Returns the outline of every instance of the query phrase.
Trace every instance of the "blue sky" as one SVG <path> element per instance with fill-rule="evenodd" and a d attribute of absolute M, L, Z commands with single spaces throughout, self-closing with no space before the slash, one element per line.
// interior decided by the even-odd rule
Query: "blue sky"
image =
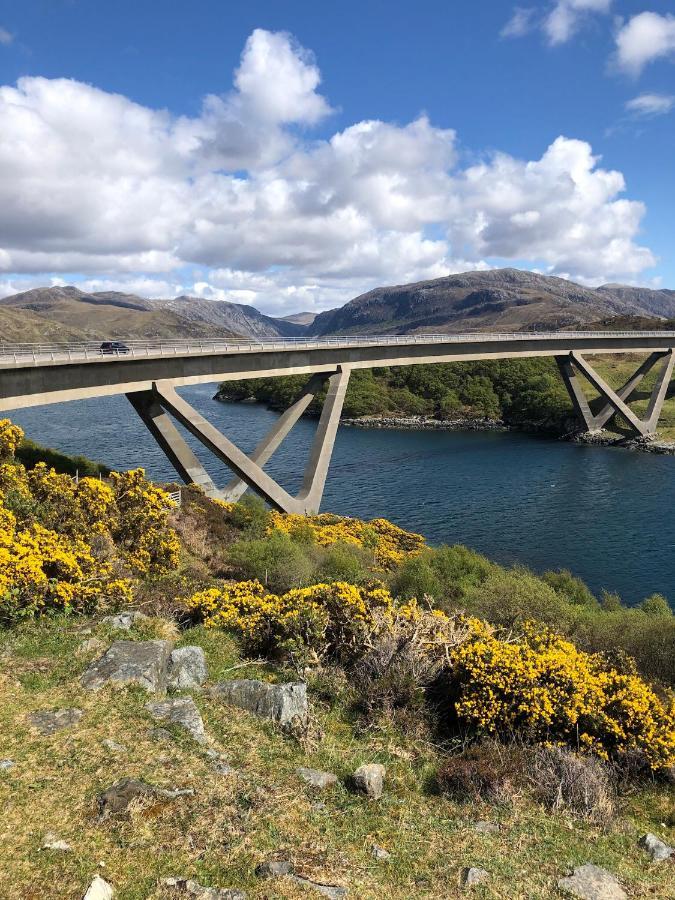
<path fill-rule="evenodd" d="M 544 3 L 350 2 L 331 5 L 305 2 L 175 2 L 68 0 L 0 0 L 0 186 L 0 285 L 3 293 L 54 280 L 161 295 L 185 292 L 250 303 L 274 313 L 333 306 L 373 286 L 488 265 L 518 265 L 594 283 L 613 280 L 675 287 L 672 222 L 675 193 L 675 4 L 654 0 L 554 0 Z"/>

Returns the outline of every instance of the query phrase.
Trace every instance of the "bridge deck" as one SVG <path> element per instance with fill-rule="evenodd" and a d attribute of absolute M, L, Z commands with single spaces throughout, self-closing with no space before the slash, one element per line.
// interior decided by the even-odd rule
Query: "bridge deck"
<path fill-rule="evenodd" d="M 572 352 L 588 354 L 669 351 L 675 344 L 675 332 L 652 331 L 648 332 L 557 332 L 430 334 L 277 339 L 209 341 L 200 340 L 128 341 L 126 353 L 102 353 L 98 342 L 82 344 L 20 344 L 0 343 L 0 411 L 85 398 L 147 390 L 156 382 L 167 381 L 176 386 L 250 378 L 335 371 L 337 366 L 353 369 L 476 360 L 545 356 L 565 356 Z"/>

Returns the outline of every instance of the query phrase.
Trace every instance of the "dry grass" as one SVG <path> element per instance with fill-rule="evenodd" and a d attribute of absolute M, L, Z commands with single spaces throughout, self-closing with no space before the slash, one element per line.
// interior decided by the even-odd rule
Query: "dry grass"
<path fill-rule="evenodd" d="M 315 699 L 315 715 L 324 737 L 310 752 L 265 724 L 201 696 L 196 698 L 215 748 L 226 754 L 238 776 L 218 776 L 203 749 L 175 729 L 169 742 L 152 740 L 148 732 L 155 724 L 144 709 L 147 695 L 135 690 L 83 692 L 77 679 L 93 654 L 74 652 L 86 636 L 108 641 L 111 634 L 95 624 L 91 635 L 82 635 L 82 623 L 64 620 L 50 624 L 26 627 L 0 637 L 0 758 L 12 758 L 16 766 L 0 773 L 0 839 L 4 848 L 0 889 L 1 900 L 80 898 L 97 870 L 116 887 L 118 900 L 145 900 L 171 896 L 158 885 L 162 877 L 191 876 L 202 884 L 245 889 L 250 898 L 307 898 L 307 891 L 286 879 L 263 881 L 254 875 L 256 864 L 272 856 L 291 858 L 299 873 L 316 880 L 346 885 L 356 900 L 461 897 L 457 878 L 462 865 L 481 865 L 493 873 L 490 883 L 474 892 L 482 898 L 550 898 L 555 881 L 568 866 L 591 860 L 612 870 L 629 886 L 631 898 L 668 897 L 671 886 L 666 868 L 653 866 L 636 846 L 637 835 L 649 829 L 669 839 L 662 826 L 669 800 L 662 788 L 633 795 L 621 826 L 608 829 L 544 809 L 526 799 L 504 806 L 448 799 L 427 789 L 440 758 L 433 746 L 408 739 L 382 725 L 357 731 L 339 702 Z M 137 804 L 126 817 L 98 823 L 95 796 L 114 781 L 129 775 L 162 787 L 194 788 L 195 794 L 166 803 Z M 235 645 L 227 636 L 197 628 L 180 636 L 183 643 L 199 643 L 205 648 L 214 679 L 240 662 Z M 387 770 L 385 798 L 375 804 L 349 792 L 345 786 L 349 774 L 362 762 L 383 762 Z M 77 725 L 44 738 L 27 726 L 26 715 L 30 710 L 77 705 L 85 713 Z M 336 772 L 340 784 L 318 796 L 294 774 L 300 764 Z M 72 844 L 72 853 L 38 850 L 48 830 Z M 498 834 L 479 834 L 470 827 L 473 820 L 497 818 L 503 826 Z M 233 677 L 275 677 L 271 669 L 261 666 L 236 670 Z M 149 623 L 125 636 L 139 638 L 166 632 L 157 624 Z M 389 862 L 374 861 L 369 850 L 374 842 L 393 853 Z M 104 749 L 102 739 L 111 738 L 128 748 L 123 754 Z"/>

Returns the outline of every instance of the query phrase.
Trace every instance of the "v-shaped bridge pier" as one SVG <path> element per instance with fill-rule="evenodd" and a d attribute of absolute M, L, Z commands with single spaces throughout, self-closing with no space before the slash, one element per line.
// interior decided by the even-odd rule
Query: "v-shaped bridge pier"
<path fill-rule="evenodd" d="M 335 371 L 312 374 L 299 398 L 283 413 L 249 457 L 180 396 L 171 382 L 154 382 L 151 390 L 128 393 L 127 397 L 184 481 L 200 485 L 208 496 L 232 501 L 238 499 L 249 486 L 273 507 L 283 512 L 309 514 L 318 512 L 324 488 L 350 373 L 348 366 L 338 366 Z M 294 498 L 262 469 L 327 381 L 328 389 L 310 452 L 300 492 Z M 183 425 L 197 440 L 230 468 L 236 475 L 222 491 L 218 489 L 172 421 L 171 416 Z"/>

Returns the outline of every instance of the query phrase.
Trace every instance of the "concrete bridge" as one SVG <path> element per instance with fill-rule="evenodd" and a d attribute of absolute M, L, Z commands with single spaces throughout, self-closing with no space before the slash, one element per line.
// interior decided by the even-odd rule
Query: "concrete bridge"
<path fill-rule="evenodd" d="M 209 496 L 235 500 L 249 487 L 276 508 L 286 512 L 315 513 L 319 508 L 350 373 L 353 369 L 510 358 L 554 357 L 576 412 L 588 431 L 598 431 L 614 415 L 619 413 L 638 436 L 654 434 L 672 374 L 674 361 L 675 332 L 474 333 L 447 335 L 358 336 L 249 341 L 216 341 L 182 340 L 125 342 L 126 352 L 101 353 L 101 344 L 0 344 L 0 412 L 32 406 L 124 393 L 185 482 L 199 484 Z M 301 374 L 310 376 L 300 397 L 279 419 L 249 457 L 180 397 L 175 388 L 194 384 Z M 293 498 L 263 468 L 326 382 L 327 392 L 299 494 Z M 614 391 L 585 359 L 595 354 L 649 354 L 623 386 Z M 233 471 L 235 477 L 223 490 L 218 489 L 174 424 L 171 415 Z M 627 404 L 644 377 L 659 362 L 660 366 L 645 418 L 641 420 Z M 603 398 L 603 407 L 593 413 L 581 386 L 580 375 L 587 379 Z"/>

